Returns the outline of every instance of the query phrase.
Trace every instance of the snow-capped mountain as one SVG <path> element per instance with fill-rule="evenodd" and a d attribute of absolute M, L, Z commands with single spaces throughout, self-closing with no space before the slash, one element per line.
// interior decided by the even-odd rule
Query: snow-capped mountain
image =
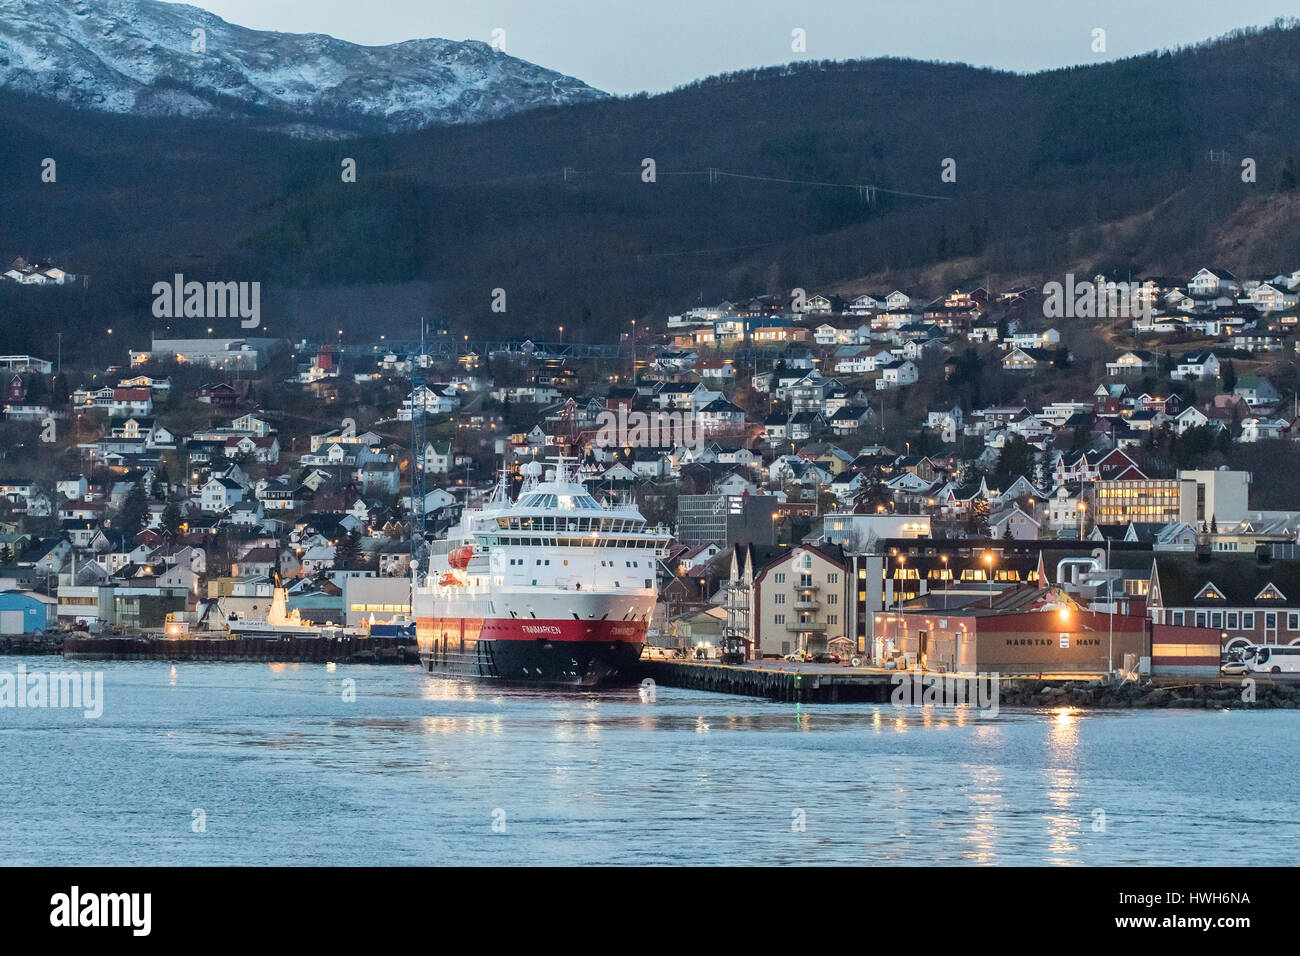
<path fill-rule="evenodd" d="M 295 34 L 245 29 L 191 5 L 147 0 L 0 0 L 0 88 L 53 99 L 76 107 L 144 115 L 234 116 L 325 131 L 395 130 L 480 121 L 544 105 L 560 105 L 602 98 L 606 95 L 580 81 L 499 52 L 484 42 L 419 39 L 378 47 L 357 45 L 320 34 Z"/>

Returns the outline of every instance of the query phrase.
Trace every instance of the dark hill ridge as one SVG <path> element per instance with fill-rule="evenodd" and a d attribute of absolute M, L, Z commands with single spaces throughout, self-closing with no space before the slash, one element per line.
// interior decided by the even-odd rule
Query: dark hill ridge
<path fill-rule="evenodd" d="M 881 274 L 1049 275 L 1083 265 L 1164 272 L 1217 261 L 1241 273 L 1300 262 L 1300 238 L 1289 201 L 1300 121 L 1291 105 L 1300 91 L 1300 28 L 1279 25 L 1172 52 L 1032 75 L 893 59 L 795 66 L 720 77 L 667 93 L 539 109 L 487 122 L 329 143 L 293 142 L 233 123 L 106 116 L 8 100 L 0 118 L 0 135 L 16 146 L 0 157 L 10 211 L 0 222 L 5 248 L 55 255 L 105 281 L 116 308 L 136 307 L 140 328 L 148 328 L 148 285 L 177 264 L 221 278 L 261 279 L 273 310 L 276 287 L 423 282 L 425 312 L 468 325 L 490 319 L 491 289 L 508 289 L 508 328 L 530 333 L 563 325 L 589 338 L 609 338 L 632 318 L 657 318 L 698 301 L 803 286 L 812 290 Z M 40 158 L 60 156 L 58 188 L 39 183 Z M 344 155 L 357 158 L 359 182 L 341 184 L 338 165 Z M 854 189 L 776 181 L 879 185 L 873 202 Z M 1247 155 L 1257 161 L 1258 182 L 1242 183 L 1239 163 Z M 658 182 L 639 179 L 644 157 L 657 160 Z M 941 161 L 956 159 L 957 182 L 940 182 Z M 708 179 L 709 167 L 756 177 Z M 284 315 L 309 331 L 318 315 Z M 379 300 L 370 326 L 384 321 L 386 301 Z M 1210 149 L 1227 153 L 1225 163 L 1208 162 Z"/>

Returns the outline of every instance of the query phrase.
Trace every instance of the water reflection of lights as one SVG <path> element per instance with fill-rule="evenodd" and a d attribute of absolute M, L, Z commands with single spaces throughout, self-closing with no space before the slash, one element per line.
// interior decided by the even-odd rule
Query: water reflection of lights
<path fill-rule="evenodd" d="M 1053 718 L 1049 725 L 1049 745 L 1054 754 L 1072 762 L 1075 758 L 1078 745 L 1079 718 L 1082 712 L 1075 707 L 1060 707 L 1053 710 Z"/>
<path fill-rule="evenodd" d="M 697 716 L 695 728 L 697 733 L 707 733 L 711 730 L 703 715 Z"/>
<path fill-rule="evenodd" d="M 1054 811 L 1044 815 L 1049 846 L 1046 862 L 1053 865 L 1077 863 L 1079 848 L 1076 840 L 1080 824 L 1074 803 L 1078 795 L 1076 771 L 1070 767 L 1056 766 L 1048 770 L 1049 780 L 1047 795 Z M 1077 757 L 1081 710 L 1073 707 L 1060 707 L 1053 710 L 1053 720 L 1048 724 L 1049 747 L 1054 761 L 1073 764 Z"/>
<path fill-rule="evenodd" d="M 1049 771 L 1050 779 L 1047 796 L 1055 812 L 1044 815 L 1049 843 L 1047 863 L 1053 865 L 1071 864 L 1077 862 L 1079 848 L 1075 840 L 1080 828 L 1079 814 L 1074 811 L 1073 805 L 1077 796 L 1077 774 L 1073 770 L 1059 768 Z"/>
<path fill-rule="evenodd" d="M 999 769 L 992 766 L 980 766 L 970 769 L 969 776 L 971 781 L 969 798 L 973 811 L 973 820 L 968 832 L 963 838 L 971 844 L 964 856 L 969 861 L 978 864 L 990 864 L 997 861 L 997 847 L 999 840 L 999 830 L 996 822 L 1000 813 L 1004 812 L 1003 778 Z M 980 734 L 993 728 L 979 727 L 976 732 Z"/>
<path fill-rule="evenodd" d="M 419 682 L 419 692 L 421 700 L 432 701 L 465 700 L 474 701 L 480 699 L 479 685 L 471 681 L 461 681 L 442 679 L 429 679 Z"/>
<path fill-rule="evenodd" d="M 468 734 L 476 736 L 501 736 L 504 728 L 501 719 L 496 715 L 481 717 L 448 716 L 426 717 L 421 719 L 419 725 L 421 733 L 431 735 L 461 735 Z"/>

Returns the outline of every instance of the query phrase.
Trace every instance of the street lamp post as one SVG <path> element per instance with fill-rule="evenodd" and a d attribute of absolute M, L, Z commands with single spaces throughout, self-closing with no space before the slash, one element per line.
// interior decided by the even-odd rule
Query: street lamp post
<path fill-rule="evenodd" d="M 898 614 L 901 628 L 902 620 L 901 603 L 899 599 L 898 589 L 894 587 L 893 602 L 894 606 Z M 905 555 L 897 555 L 899 569 L 905 567 L 906 559 Z M 903 633 L 904 641 L 906 636 L 904 627 Z"/>
<path fill-rule="evenodd" d="M 982 557 L 986 566 L 986 575 L 988 583 L 989 599 L 989 607 L 993 608 L 993 575 L 992 571 L 993 561 L 993 557 L 991 552 L 986 551 Z"/>
<path fill-rule="evenodd" d="M 950 580 L 948 576 L 948 563 L 949 559 L 948 555 L 941 555 L 940 559 L 943 566 L 944 590 L 944 609 L 947 610 L 948 606 L 948 593 L 950 586 Z"/>
<path fill-rule="evenodd" d="M 1107 543 L 1108 619 L 1108 666 L 1107 681 L 1109 682 L 1114 670 L 1113 665 L 1113 620 L 1114 614 L 1113 591 L 1114 571 L 1111 563 L 1110 550 L 1110 541 L 1108 538 Z"/>

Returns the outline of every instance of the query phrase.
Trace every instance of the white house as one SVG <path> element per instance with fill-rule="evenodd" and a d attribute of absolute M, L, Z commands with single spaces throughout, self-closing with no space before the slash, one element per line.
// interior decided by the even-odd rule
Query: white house
<path fill-rule="evenodd" d="M 435 475 L 448 474 L 452 467 L 452 446 L 450 441 L 427 442 L 424 454 L 426 473 Z"/>
<path fill-rule="evenodd" d="M 1207 426 L 1209 418 L 1195 406 L 1188 406 L 1179 413 L 1174 419 L 1174 427 L 1177 435 L 1181 436 L 1191 428 Z"/>
<path fill-rule="evenodd" d="M 398 420 L 411 421 L 413 408 L 422 402 L 425 414 L 449 414 L 461 405 L 458 391 L 454 386 L 448 385 L 443 386 L 436 385 L 432 386 L 420 386 L 405 399 L 398 411 Z"/>
<path fill-rule="evenodd" d="M 200 489 L 200 506 L 202 511 L 209 512 L 221 512 L 244 499 L 244 489 L 239 483 L 229 478 L 212 476 Z"/>
<path fill-rule="evenodd" d="M 1219 376 L 1221 367 L 1219 361 L 1212 351 L 1199 351 L 1185 354 L 1178 359 L 1176 367 L 1170 374 L 1170 378 L 1179 380 L 1194 379 Z"/>
<path fill-rule="evenodd" d="M 1203 268 L 1193 276 L 1188 285 L 1188 291 L 1192 296 L 1201 297 L 1210 297 L 1225 294 L 1234 294 L 1239 291 L 1240 286 L 1233 274 L 1227 270 Z"/>
<path fill-rule="evenodd" d="M 1152 352 L 1138 350 L 1124 352 L 1113 361 L 1106 363 L 1107 373 L 1112 376 L 1141 372 L 1156 368 L 1158 364 L 1158 358 Z"/>
<path fill-rule="evenodd" d="M 1008 537 L 1019 540 L 1033 540 L 1038 538 L 1040 527 L 1040 521 L 1016 506 L 1002 512 L 990 520 L 990 529 L 994 538 L 1004 538 Z"/>
<path fill-rule="evenodd" d="M 1291 307 L 1297 304 L 1297 297 L 1296 293 L 1284 288 L 1280 288 L 1271 283 L 1266 282 L 1255 287 L 1248 296 L 1241 300 L 1242 304 L 1247 304 L 1263 312 L 1277 311 Z"/>
<path fill-rule="evenodd" d="M 1060 344 L 1061 338 L 1059 333 L 1056 329 L 1052 328 L 1039 332 L 1018 332 L 1003 340 L 1002 348 L 1043 348 L 1054 347 Z"/>
<path fill-rule="evenodd" d="M 1247 418 L 1242 421 L 1239 440 L 1244 443 L 1252 443 L 1260 441 L 1280 438 L 1283 430 L 1288 426 L 1284 420 L 1264 418 Z"/>
<path fill-rule="evenodd" d="M 916 364 L 910 360 L 902 360 L 878 366 L 882 373 L 882 377 L 876 381 L 876 389 L 884 389 L 907 386 L 918 382 L 919 374 Z"/>

